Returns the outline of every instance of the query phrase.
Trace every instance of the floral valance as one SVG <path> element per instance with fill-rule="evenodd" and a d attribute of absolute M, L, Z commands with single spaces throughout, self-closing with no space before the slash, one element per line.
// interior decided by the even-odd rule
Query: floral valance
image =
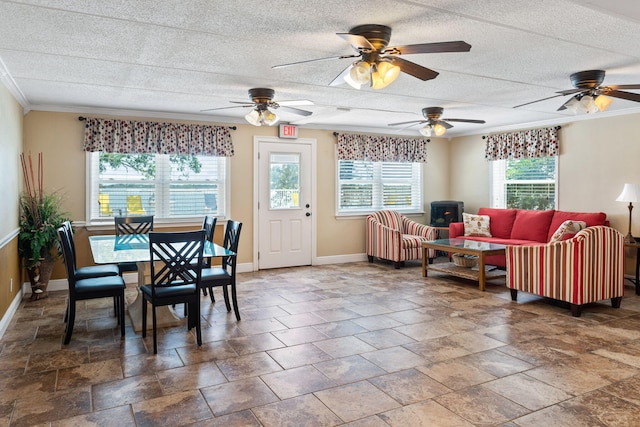
<path fill-rule="evenodd" d="M 179 154 L 230 157 L 234 155 L 234 150 L 229 127 L 196 124 L 164 123 L 128 120 L 87 118 L 85 123 L 84 142 L 84 151 L 94 152 L 98 151 L 110 153 L 136 153 Z"/>
<path fill-rule="evenodd" d="M 337 136 L 338 160 L 362 160 L 378 162 L 426 162 L 427 156 L 427 140 L 416 138 L 408 138 L 376 136 L 357 134 L 348 134 L 334 133 Z"/>
<path fill-rule="evenodd" d="M 559 144 L 558 127 L 544 128 L 490 135 L 486 139 L 485 159 L 489 160 L 513 159 L 543 157 L 554 156 L 559 156 Z"/>

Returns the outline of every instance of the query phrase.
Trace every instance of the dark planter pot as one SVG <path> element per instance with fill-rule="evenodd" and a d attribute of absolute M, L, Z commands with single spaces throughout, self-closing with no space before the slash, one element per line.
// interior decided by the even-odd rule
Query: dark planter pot
<path fill-rule="evenodd" d="M 55 264 L 53 260 L 48 260 L 42 259 L 32 268 L 28 268 L 27 273 L 31 286 L 32 291 L 31 298 L 32 301 L 46 298 L 48 297 L 47 289 Z"/>

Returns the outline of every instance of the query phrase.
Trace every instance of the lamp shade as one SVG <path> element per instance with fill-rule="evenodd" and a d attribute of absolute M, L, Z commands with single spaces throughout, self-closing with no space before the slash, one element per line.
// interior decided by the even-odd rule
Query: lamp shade
<path fill-rule="evenodd" d="M 640 184 L 633 184 L 625 183 L 622 191 L 616 200 L 616 201 L 627 202 L 640 202 Z"/>

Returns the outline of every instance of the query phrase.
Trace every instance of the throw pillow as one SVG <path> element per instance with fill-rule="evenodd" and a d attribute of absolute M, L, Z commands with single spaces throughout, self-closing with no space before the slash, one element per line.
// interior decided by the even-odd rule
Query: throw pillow
<path fill-rule="evenodd" d="M 586 227 L 586 222 L 580 221 L 567 220 L 562 223 L 554 233 L 548 243 L 560 242 L 558 241 L 566 240 L 563 236 L 570 234 L 574 235 L 578 232 Z"/>
<path fill-rule="evenodd" d="M 464 232 L 464 236 L 473 236 L 492 237 L 490 230 L 490 217 L 487 215 L 476 215 L 465 213 L 463 213 Z"/>

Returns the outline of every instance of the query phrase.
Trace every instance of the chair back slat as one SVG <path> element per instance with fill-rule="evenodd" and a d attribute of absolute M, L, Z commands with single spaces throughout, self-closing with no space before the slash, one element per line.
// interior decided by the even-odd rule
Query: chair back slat
<path fill-rule="evenodd" d="M 204 245 L 204 230 L 183 232 L 149 232 L 150 252 L 151 259 L 160 262 L 151 262 L 152 293 L 158 287 L 163 287 L 192 284 L 198 285 L 201 280 L 201 275 Z"/>
<path fill-rule="evenodd" d="M 205 230 L 205 239 L 213 243 L 217 218 L 214 216 L 207 215 L 204 219 L 202 228 Z M 204 267 L 207 268 L 211 267 L 211 258 L 209 257 L 204 260 Z"/>
<path fill-rule="evenodd" d="M 225 230 L 224 245 L 225 248 L 232 251 L 237 254 L 239 242 L 242 223 L 237 221 L 232 220 L 228 220 L 226 226 Z M 237 256 L 232 257 L 224 257 L 222 260 L 222 267 L 226 269 L 227 265 L 231 266 L 234 271 L 235 267 Z"/>
<path fill-rule="evenodd" d="M 116 236 L 135 234 L 149 234 L 153 229 L 154 215 L 148 215 L 146 216 L 134 216 L 114 217 Z"/>

